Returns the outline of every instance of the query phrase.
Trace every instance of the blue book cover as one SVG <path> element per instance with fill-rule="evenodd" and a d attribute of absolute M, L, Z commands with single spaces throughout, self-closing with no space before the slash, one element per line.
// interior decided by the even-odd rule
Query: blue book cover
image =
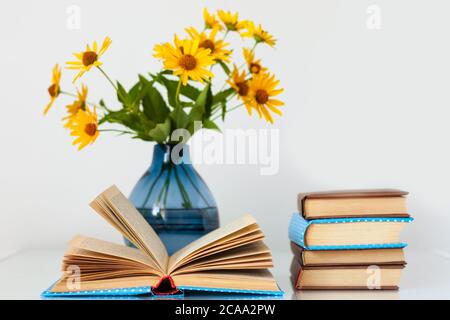
<path fill-rule="evenodd" d="M 308 243 L 307 238 L 311 233 L 311 226 L 318 225 L 336 225 L 358 223 L 364 223 L 364 232 L 369 233 L 373 232 L 380 227 L 381 222 L 383 226 L 386 223 L 400 223 L 404 224 L 413 221 L 413 218 L 409 217 L 402 218 L 398 217 L 362 218 L 344 218 L 324 219 L 306 220 L 298 213 L 294 213 L 290 221 L 288 232 L 290 240 L 307 250 L 338 250 L 361 249 L 395 248 L 404 248 L 407 244 L 403 242 L 389 242 L 379 241 L 372 243 L 368 243 L 363 241 L 359 242 L 352 239 L 348 239 L 348 243 L 341 237 L 335 240 L 335 244 L 331 239 L 327 243 L 313 244 Z"/>
<path fill-rule="evenodd" d="M 146 286 L 92 290 L 86 290 L 63 292 L 54 292 L 51 290 L 53 286 L 41 293 L 42 298 L 66 298 L 87 297 L 92 298 L 96 297 L 101 298 L 116 297 L 118 298 L 123 297 L 136 298 L 145 296 L 150 297 L 170 296 L 170 298 L 182 298 L 186 294 L 204 293 L 209 294 L 224 294 L 222 297 L 231 296 L 235 297 L 239 296 L 253 299 L 258 297 L 282 297 L 284 293 L 281 289 L 273 291 L 261 290 L 244 290 L 240 289 L 216 288 L 181 286 L 176 288 L 176 292 L 168 294 L 154 293 L 152 286 Z"/>

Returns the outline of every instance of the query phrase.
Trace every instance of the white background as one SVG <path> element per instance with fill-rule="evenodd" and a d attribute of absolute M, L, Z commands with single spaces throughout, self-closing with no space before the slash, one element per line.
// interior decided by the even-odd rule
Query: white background
<path fill-rule="evenodd" d="M 280 97 L 286 102 L 283 115 L 272 127 L 280 129 L 280 169 L 276 176 L 261 176 L 257 166 L 201 165 L 197 168 L 212 190 L 218 202 L 222 223 L 248 212 L 254 215 L 267 235 L 267 242 L 272 249 L 288 250 L 287 228 L 289 217 L 296 209 L 296 193 L 306 191 L 346 188 L 394 187 L 410 191 L 409 208 L 416 220 L 402 235 L 412 248 L 430 248 L 445 254 L 450 251 L 450 200 L 448 196 L 449 167 L 450 67 L 450 2 L 443 0 L 353 0 L 267 1 L 263 0 L 229 1 L 19 1 L 2 2 L 0 13 L 0 99 L 1 103 L 0 148 L 0 258 L 26 248 L 63 248 L 74 234 L 80 233 L 100 238 L 121 241 L 120 236 L 88 207 L 89 201 L 113 182 L 127 194 L 150 163 L 152 144 L 105 134 L 92 146 L 78 153 L 60 122 L 66 101 L 59 100 L 46 118 L 41 115 L 48 98 L 47 89 L 53 64 L 71 60 L 71 53 L 82 50 L 87 42 L 109 35 L 114 41 L 102 60 L 108 73 L 128 86 L 136 80 L 136 74 L 159 70 L 160 65 L 151 55 L 153 44 L 171 40 L 174 32 L 182 33 L 184 27 L 192 25 L 202 27 L 202 8 L 237 10 L 241 16 L 259 22 L 279 39 L 276 49 L 264 48 L 257 53 L 282 82 L 286 92 Z M 99 73 L 94 70 L 81 79 L 90 86 L 90 99 L 97 101 L 102 97 L 113 104 L 114 94 Z M 231 114 L 224 128 L 268 128 L 267 124 L 241 110 Z M 366 27 L 368 5 L 378 5 L 381 10 L 381 30 L 372 30 Z M 77 4 L 81 9 L 81 30 L 67 29 L 67 7 Z M 63 69 L 63 88 L 68 88 L 74 73 Z"/>

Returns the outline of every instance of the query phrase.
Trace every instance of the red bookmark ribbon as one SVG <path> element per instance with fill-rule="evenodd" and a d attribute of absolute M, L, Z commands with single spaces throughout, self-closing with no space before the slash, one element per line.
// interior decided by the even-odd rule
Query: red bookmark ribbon
<path fill-rule="evenodd" d="M 177 288 L 171 276 L 169 275 L 165 275 L 167 276 L 162 277 L 156 285 L 151 287 L 152 291 L 155 295 L 173 295 L 178 294 L 181 292 Z"/>

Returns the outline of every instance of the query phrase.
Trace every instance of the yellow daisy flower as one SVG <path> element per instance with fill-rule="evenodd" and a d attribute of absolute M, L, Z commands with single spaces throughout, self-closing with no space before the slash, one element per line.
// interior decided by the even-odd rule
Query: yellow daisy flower
<path fill-rule="evenodd" d="M 168 43 L 164 45 L 163 50 L 161 50 L 161 57 L 163 61 L 165 69 L 173 70 L 173 74 L 180 77 L 183 85 L 187 84 L 189 78 L 195 81 L 203 82 L 205 80 L 214 76 L 212 72 L 207 69 L 210 65 L 214 64 L 214 58 L 210 55 L 211 51 L 210 49 L 206 49 L 199 47 L 199 39 L 181 41 L 179 47 L 177 44 L 173 45 Z"/>
<path fill-rule="evenodd" d="M 165 43 L 162 43 L 154 45 L 153 51 L 153 55 L 155 58 L 159 58 L 159 59 L 163 58 L 164 55 L 166 51 L 166 45 Z"/>
<path fill-rule="evenodd" d="M 92 48 L 88 45 L 86 46 L 86 50 L 82 52 L 76 53 L 73 55 L 79 60 L 66 62 L 66 68 L 74 70 L 80 70 L 76 76 L 73 81 L 74 82 L 86 72 L 90 70 L 94 66 L 98 67 L 103 64 L 98 60 L 103 53 L 107 50 L 110 45 L 112 41 L 109 37 L 106 37 L 103 42 L 102 46 L 99 49 L 96 41 L 93 41 Z"/>
<path fill-rule="evenodd" d="M 203 14 L 204 18 L 205 28 L 208 29 L 218 29 L 219 31 L 223 30 L 223 27 L 217 19 L 215 15 L 214 14 L 210 14 L 207 8 L 204 8 Z"/>
<path fill-rule="evenodd" d="M 248 95 L 249 89 L 248 81 L 246 79 L 246 73 L 244 69 L 240 74 L 238 68 L 234 64 L 234 68 L 231 74 L 231 78 L 227 80 L 227 83 L 235 90 L 238 97 L 244 100 L 245 100 Z"/>
<path fill-rule="evenodd" d="M 80 109 L 74 117 L 70 127 L 71 131 L 71 136 L 77 137 L 72 144 L 75 145 L 79 144 L 78 149 L 79 151 L 89 144 L 92 144 L 97 138 L 99 134 L 98 127 L 98 123 L 96 111 L 95 107 L 92 113 L 88 108 L 84 109 L 86 110 Z"/>
<path fill-rule="evenodd" d="M 261 59 L 255 60 L 254 53 L 251 49 L 243 48 L 243 54 L 249 70 L 252 74 L 258 74 L 267 71 L 267 68 L 264 68 L 261 64 Z"/>
<path fill-rule="evenodd" d="M 258 113 L 260 117 L 264 115 L 265 120 L 273 124 L 273 118 L 269 111 L 270 111 L 279 115 L 282 115 L 282 113 L 277 107 L 284 105 L 282 101 L 271 98 L 283 92 L 283 89 L 277 89 L 278 83 L 279 85 L 279 80 L 276 80 L 274 75 L 270 75 L 269 73 L 261 73 L 254 76 L 249 82 L 249 89 L 248 96 L 246 100 L 246 105 L 250 115 L 251 115 L 251 108 L 255 108 Z"/>
<path fill-rule="evenodd" d="M 246 21 L 243 21 L 239 22 L 238 19 L 238 14 L 237 12 L 233 14 L 229 11 L 227 12 L 223 10 L 218 10 L 217 14 L 224 24 L 227 30 L 230 31 L 239 31 L 245 28 L 246 24 Z"/>
<path fill-rule="evenodd" d="M 172 46 L 171 45 L 170 43 L 161 43 L 155 45 L 153 51 L 154 49 L 154 54 L 152 55 L 156 58 L 161 59 L 169 52 L 168 47 Z M 182 43 L 183 41 L 179 39 L 177 35 L 175 33 L 174 38 L 175 48 L 180 48 L 182 47 Z"/>
<path fill-rule="evenodd" d="M 199 48 L 210 49 L 211 53 L 209 54 L 212 55 L 217 62 L 219 60 L 227 62 L 230 61 L 230 57 L 231 51 L 224 48 L 230 45 L 222 40 L 216 40 L 216 36 L 219 29 L 214 29 L 210 32 L 209 36 L 204 32 L 199 33 L 194 27 L 191 27 L 186 29 L 187 32 L 192 39 L 199 38 Z"/>
<path fill-rule="evenodd" d="M 71 104 L 66 106 L 68 114 L 67 116 L 63 118 L 63 120 L 67 120 L 64 126 L 66 128 L 70 128 L 73 121 L 79 110 L 85 110 L 87 106 L 86 103 L 87 96 L 88 92 L 88 89 L 86 85 L 82 84 L 81 91 L 77 89 L 77 94 L 78 98 Z"/>
<path fill-rule="evenodd" d="M 276 44 L 276 40 L 271 34 L 264 30 L 263 30 L 261 25 L 259 24 L 257 28 L 254 23 L 250 21 L 248 23 L 247 21 L 245 28 L 246 28 L 246 32 L 241 33 L 242 37 L 247 37 L 254 38 L 257 44 L 258 43 L 265 43 L 272 47 Z"/>
<path fill-rule="evenodd" d="M 44 110 L 44 115 L 47 114 L 47 113 L 53 104 L 56 98 L 59 96 L 60 92 L 61 69 L 57 63 L 53 68 L 52 73 L 51 84 L 48 88 L 48 92 L 50 96 L 50 102 L 49 102 Z"/>

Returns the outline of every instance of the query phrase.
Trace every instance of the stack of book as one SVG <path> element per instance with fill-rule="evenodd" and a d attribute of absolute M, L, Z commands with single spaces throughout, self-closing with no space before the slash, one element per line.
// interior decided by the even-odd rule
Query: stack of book
<path fill-rule="evenodd" d="M 298 205 L 299 213 L 295 213 L 292 217 L 289 228 L 289 237 L 291 241 L 291 248 L 294 255 L 291 267 L 291 278 L 296 289 L 398 289 L 402 270 L 406 264 L 403 249 L 407 244 L 400 241 L 400 233 L 406 224 L 413 220 L 408 214 L 406 206 L 406 198 L 407 192 L 393 189 L 379 189 L 375 190 L 364 190 L 321 192 L 298 194 Z"/>

